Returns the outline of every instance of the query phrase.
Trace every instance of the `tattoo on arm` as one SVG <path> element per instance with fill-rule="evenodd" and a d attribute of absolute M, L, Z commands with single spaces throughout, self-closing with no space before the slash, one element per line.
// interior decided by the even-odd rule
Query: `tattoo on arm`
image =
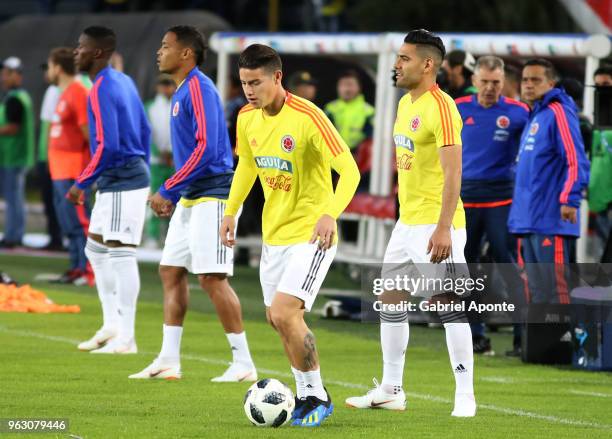
<path fill-rule="evenodd" d="M 308 331 L 304 338 L 304 345 L 305 351 L 304 362 L 305 366 L 309 369 L 316 367 L 318 363 L 318 357 L 315 344 L 315 340 L 314 336 L 312 332 Z"/>

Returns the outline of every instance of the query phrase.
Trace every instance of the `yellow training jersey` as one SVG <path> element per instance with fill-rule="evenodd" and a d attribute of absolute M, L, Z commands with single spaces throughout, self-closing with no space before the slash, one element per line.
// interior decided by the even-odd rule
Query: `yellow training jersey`
<path fill-rule="evenodd" d="M 263 242 L 270 245 L 288 245 L 310 241 L 316 223 L 324 213 L 337 217 L 352 197 L 354 188 L 339 210 L 333 205 L 334 191 L 332 186 L 331 169 L 349 160 L 354 161 L 346 144 L 323 112 L 311 102 L 288 93 L 281 111 L 272 117 L 248 104 L 240 111 L 237 123 L 237 151 L 241 164 L 250 163 L 260 180 L 264 191 L 265 201 L 263 212 Z M 237 180 L 233 184 L 242 184 Z"/>
<path fill-rule="evenodd" d="M 393 133 L 396 147 L 396 159 L 398 174 L 400 213 L 400 222 L 409 225 L 437 224 L 441 209 L 444 178 L 439 158 L 438 148 L 450 145 L 461 145 L 461 135 L 462 121 L 453 99 L 435 85 L 413 103 L 409 92 L 400 100 Z M 452 221 L 455 228 L 465 228 L 465 215 L 460 198 Z"/>

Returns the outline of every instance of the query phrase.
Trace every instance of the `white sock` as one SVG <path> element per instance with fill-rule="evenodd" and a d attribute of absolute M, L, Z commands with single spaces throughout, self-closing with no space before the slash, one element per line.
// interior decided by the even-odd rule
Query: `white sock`
<path fill-rule="evenodd" d="M 327 394 L 323 386 L 320 373 L 320 369 L 312 371 L 302 371 L 302 375 L 304 380 L 305 390 L 305 397 L 314 396 L 318 398 L 323 401 L 327 401 Z"/>
<path fill-rule="evenodd" d="M 136 306 L 140 288 L 140 280 L 136 256 L 136 249 L 132 247 L 117 247 L 108 249 L 112 266 L 115 276 L 119 308 L 119 340 L 126 341 L 134 339 Z"/>
<path fill-rule="evenodd" d="M 401 392 L 403 381 L 403 375 L 405 360 L 405 355 L 409 339 L 409 323 L 393 323 L 381 322 L 380 328 L 381 338 L 381 344 L 383 356 L 383 371 L 382 386 L 385 393 L 394 394 Z"/>
<path fill-rule="evenodd" d="M 159 357 L 165 361 L 174 362 L 180 362 L 180 351 L 181 339 L 183 330 L 183 326 L 171 326 L 164 324 L 163 327 L 163 337 L 162 346 Z"/>
<path fill-rule="evenodd" d="M 297 369 L 292 366 L 291 369 L 296 381 L 296 395 L 298 399 L 302 399 L 306 397 L 305 384 L 304 378 L 303 376 L 303 372 Z"/>
<path fill-rule="evenodd" d="M 473 394 L 473 368 L 474 364 L 473 357 L 473 349 L 471 329 L 468 323 L 445 323 L 446 340 L 452 369 L 455 377 L 456 387 L 456 394 Z"/>
<path fill-rule="evenodd" d="M 246 337 L 246 333 L 244 331 L 241 333 L 225 333 L 231 348 L 233 357 L 233 362 L 237 362 L 242 363 L 248 365 L 253 365 L 253 361 L 250 354 Z"/>
<path fill-rule="evenodd" d="M 99 299 L 102 305 L 103 321 L 103 330 L 117 331 L 119 318 L 117 300 L 115 289 L 115 277 L 110 260 L 109 251 L 108 247 L 91 239 L 87 239 L 85 253 L 90 263 L 94 273 Z"/>

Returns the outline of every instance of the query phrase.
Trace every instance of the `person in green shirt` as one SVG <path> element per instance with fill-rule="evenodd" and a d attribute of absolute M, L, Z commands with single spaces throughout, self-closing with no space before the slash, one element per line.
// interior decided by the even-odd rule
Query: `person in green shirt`
<path fill-rule="evenodd" d="M 605 248 L 606 242 L 610 245 L 612 223 L 610 219 L 610 212 L 612 209 L 612 130 L 604 130 L 594 129 L 591 153 L 591 168 L 588 195 L 589 207 L 591 211 L 596 213 L 596 228 L 597 234 L 602 241 Z M 598 87 L 612 87 L 612 67 L 608 66 L 604 66 L 597 69 L 594 74 L 594 84 Z M 600 262 L 612 262 L 607 259 Z"/>
<path fill-rule="evenodd" d="M 34 164 L 34 116 L 31 99 L 28 93 L 21 87 L 23 80 L 21 59 L 14 57 L 9 57 L 3 61 L 0 81 L 3 89 L 7 92 L 3 100 L 0 104 L 0 179 L 3 197 L 6 203 L 4 236 L 0 243 L 0 247 L 11 248 L 22 244 L 25 228 L 25 176 L 28 168 Z"/>
<path fill-rule="evenodd" d="M 359 76 L 357 72 L 353 70 L 347 70 L 341 74 L 338 80 L 337 87 L 338 99 L 330 102 L 324 107 L 324 111 L 352 152 L 355 155 L 357 147 L 366 139 L 372 136 L 372 131 L 374 112 L 374 107 L 367 102 L 361 91 L 361 84 Z"/>

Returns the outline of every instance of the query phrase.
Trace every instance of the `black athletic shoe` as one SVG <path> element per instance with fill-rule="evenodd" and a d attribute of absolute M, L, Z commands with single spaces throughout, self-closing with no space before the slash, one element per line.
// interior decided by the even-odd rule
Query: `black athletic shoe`
<path fill-rule="evenodd" d="M 3 239 L 4 240 L 0 240 L 0 248 L 9 249 L 13 249 L 22 245 L 18 242 L 7 241 Z"/>
<path fill-rule="evenodd" d="M 506 351 L 505 355 L 509 357 L 521 357 L 522 351 L 521 347 L 520 346 L 516 346 L 511 350 Z"/>
<path fill-rule="evenodd" d="M 477 354 L 490 354 L 492 351 L 491 342 L 489 338 L 481 335 L 477 335 L 473 337 L 473 352 Z"/>

